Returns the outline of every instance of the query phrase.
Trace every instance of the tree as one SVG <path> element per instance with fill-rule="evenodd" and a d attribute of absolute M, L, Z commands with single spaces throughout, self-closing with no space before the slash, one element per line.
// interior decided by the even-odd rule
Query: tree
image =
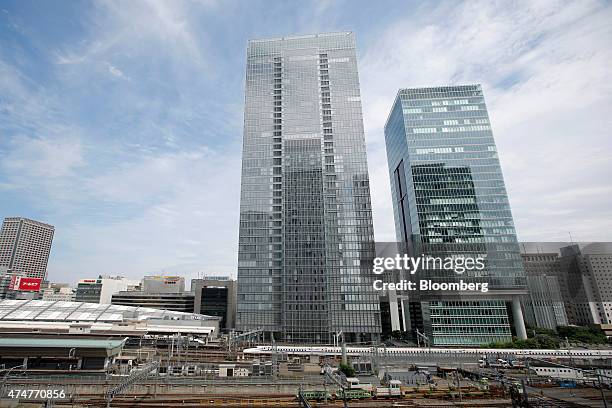
<path fill-rule="evenodd" d="M 350 364 L 340 363 L 339 368 L 340 371 L 343 372 L 346 377 L 354 377 L 356 373 L 355 370 Z"/>
<path fill-rule="evenodd" d="M 559 337 L 563 338 L 567 337 L 570 342 L 578 342 L 590 344 L 607 344 L 607 338 L 604 331 L 597 326 L 593 325 L 584 327 L 576 326 L 558 326 Z"/>

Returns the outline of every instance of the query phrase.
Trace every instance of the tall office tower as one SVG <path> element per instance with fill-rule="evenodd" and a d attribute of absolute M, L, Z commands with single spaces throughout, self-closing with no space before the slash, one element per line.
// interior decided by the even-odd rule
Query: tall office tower
<path fill-rule="evenodd" d="M 372 287 L 373 228 L 354 34 L 345 32 L 248 41 L 239 242 L 237 327 L 242 330 L 260 329 L 286 342 L 330 343 L 342 331 L 347 341 L 378 340 L 380 332 L 380 314 L 378 298 Z"/>
<path fill-rule="evenodd" d="M 510 341 L 513 321 L 518 337 L 527 338 L 520 305 L 520 296 L 525 294 L 525 277 L 509 204 L 482 90 L 480 85 L 400 89 L 385 126 L 385 135 L 397 237 L 398 241 L 405 242 L 412 253 L 444 257 L 484 257 L 485 269 L 468 271 L 460 276 L 448 271 L 429 271 L 429 279 L 448 282 L 460 279 L 469 282 L 487 282 L 490 288 L 488 293 L 432 293 L 430 297 L 417 299 L 407 293 L 401 293 L 398 305 L 402 317 L 401 328 L 412 333 L 418 329 L 428 335 L 435 345 L 473 345 L 496 341 Z M 511 320 L 505 302 L 511 302 Z"/>
<path fill-rule="evenodd" d="M 51 225 L 21 217 L 10 217 L 4 219 L 0 233 L 0 269 L 6 268 L 8 274 L 45 279 L 48 261 L 55 228 Z"/>

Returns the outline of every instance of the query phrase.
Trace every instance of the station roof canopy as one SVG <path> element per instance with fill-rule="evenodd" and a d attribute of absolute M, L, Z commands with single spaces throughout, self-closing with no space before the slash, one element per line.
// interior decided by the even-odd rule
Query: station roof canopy
<path fill-rule="evenodd" d="M 0 320 L 5 321 L 55 321 L 84 322 L 114 322 L 157 320 L 202 321 L 219 321 L 220 317 L 150 308 L 103 304 L 59 301 L 23 300 L 0 300 Z"/>
<path fill-rule="evenodd" d="M 0 333 L 13 333 L 32 332 L 82 334 L 113 335 L 122 337 L 127 336 L 141 336 L 148 333 L 169 334 L 178 333 L 208 336 L 217 336 L 221 317 L 198 314 L 141 307 L 104 304 L 58 301 L 22 300 L 0 300 Z"/>
<path fill-rule="evenodd" d="M 34 347 L 38 348 L 43 347 L 70 348 L 102 348 L 111 349 L 120 347 L 125 343 L 126 339 L 96 339 L 74 338 L 34 338 L 0 338 L 0 347 L 17 347 L 21 348 Z"/>
<path fill-rule="evenodd" d="M 39 350 L 58 349 L 70 349 L 81 350 L 85 349 L 104 350 L 107 356 L 113 356 L 119 354 L 127 340 L 127 338 L 120 339 L 114 338 L 103 339 L 75 338 L 60 337 L 56 338 L 40 337 L 36 336 L 34 337 L 0 337 L 0 350 L 6 350 L 35 349 Z"/>

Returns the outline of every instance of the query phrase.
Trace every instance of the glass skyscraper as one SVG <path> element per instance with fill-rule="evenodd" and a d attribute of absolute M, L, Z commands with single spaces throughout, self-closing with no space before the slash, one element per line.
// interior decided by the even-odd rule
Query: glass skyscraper
<path fill-rule="evenodd" d="M 485 268 L 458 275 L 447 271 L 429 271 L 427 279 L 449 282 L 459 279 L 469 282 L 487 282 L 490 292 L 474 294 L 434 294 L 427 298 L 415 298 L 409 294 L 400 293 L 401 329 L 412 332 L 419 330 L 427 334 L 436 345 L 473 345 L 496 341 L 510 341 L 512 323 L 519 337 L 526 338 L 519 296 L 525 293 L 525 276 L 506 191 L 481 85 L 467 85 L 425 88 L 400 89 L 385 127 L 385 136 L 397 238 L 401 242 L 406 242 L 413 253 L 445 257 L 481 257 L 485 259 Z"/>
<path fill-rule="evenodd" d="M 294 342 L 329 343 L 342 331 L 347 341 L 376 341 L 380 334 L 380 312 L 377 293 L 372 288 L 373 227 L 354 33 L 334 33 L 248 41 L 239 242 L 237 327 L 241 330 L 262 330 L 280 340 Z"/>

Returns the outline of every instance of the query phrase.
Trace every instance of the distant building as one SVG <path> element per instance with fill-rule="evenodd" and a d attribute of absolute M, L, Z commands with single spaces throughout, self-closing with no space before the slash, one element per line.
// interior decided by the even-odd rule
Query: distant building
<path fill-rule="evenodd" d="M 48 261 L 54 234 L 54 227 L 51 225 L 25 218 L 19 217 L 10 217 L 4 219 L 0 233 L 0 267 L 6 267 L 8 274 L 25 276 L 35 278 L 45 279 Z"/>
<path fill-rule="evenodd" d="M 236 281 L 232 280 L 228 277 L 208 277 L 204 279 L 193 279 L 191 282 L 191 289 L 194 294 L 194 313 L 204 314 L 208 315 L 221 317 L 221 327 L 226 329 L 235 328 L 236 308 Z"/>
<path fill-rule="evenodd" d="M 121 291 L 112 295 L 111 304 L 118 305 L 145 307 L 158 309 L 192 313 L 194 312 L 194 294 L 191 292 L 185 292 L 185 281 L 183 277 L 173 276 L 146 276 L 142 281 L 141 290 L 129 291 Z"/>
<path fill-rule="evenodd" d="M 43 286 L 40 292 L 40 299 L 46 301 L 75 301 L 76 294 L 76 290 L 66 283 L 52 283 L 46 282 Z"/>
<path fill-rule="evenodd" d="M 185 291 L 185 281 L 184 277 L 176 276 L 170 276 L 156 275 L 154 276 L 145 276 L 142 281 L 141 290 L 146 293 L 180 293 Z"/>
<path fill-rule="evenodd" d="M 9 290 L 10 285 L 11 281 L 11 275 L 9 275 L 5 273 L 0 273 L 0 299 L 5 299 Z"/>
<path fill-rule="evenodd" d="M 609 244 L 598 243 L 583 245 L 572 245 L 561 248 L 560 253 L 561 275 L 559 280 L 565 280 L 561 286 L 561 291 L 563 296 L 569 323 L 578 325 L 597 324 L 612 324 L 612 249 Z"/>
<path fill-rule="evenodd" d="M 192 292 L 170 293 L 148 293 L 140 291 L 122 291 L 112 295 L 111 303 L 114 305 L 119 305 L 137 307 L 142 307 L 189 313 L 194 313 L 194 295 Z"/>
<path fill-rule="evenodd" d="M 140 285 L 140 280 L 133 280 L 118 276 L 114 277 L 101 275 L 97 278 L 93 279 L 83 279 L 78 282 L 76 290 L 75 301 L 79 302 L 83 302 L 107 304 L 111 304 L 112 295 L 120 291 L 126 291 L 133 290 Z"/>
<path fill-rule="evenodd" d="M 577 244 L 559 243 L 551 246 L 552 243 L 526 243 L 531 246 L 535 244 L 534 250 L 524 250 L 522 256 L 527 277 L 536 276 L 538 280 L 528 280 L 528 288 L 531 296 L 542 290 L 537 296 L 538 300 L 530 301 L 528 296 L 524 298 L 524 306 L 528 319 L 535 318 L 538 326 L 548 327 L 547 319 L 551 319 L 553 314 L 562 319 L 556 324 L 561 326 L 564 321 L 571 325 L 612 324 L 612 245 L 608 243 L 581 243 Z M 539 313 L 532 314 L 533 304 L 540 305 Z M 565 320 L 559 312 L 559 301 L 564 307 Z M 544 247 L 548 248 L 544 253 L 538 250 Z"/>
<path fill-rule="evenodd" d="M 558 280 L 556 276 L 544 275 L 538 275 L 534 276 L 527 276 L 527 282 L 529 294 L 526 296 L 528 300 L 524 303 L 526 314 L 526 323 L 532 327 L 538 327 L 556 330 L 557 326 L 567 326 L 568 322 Z"/>
<path fill-rule="evenodd" d="M 612 339 L 612 324 L 600 324 L 601 331 L 602 329 L 608 339 Z"/>
<path fill-rule="evenodd" d="M 522 256 L 524 268 L 527 276 L 527 282 L 528 294 L 522 298 L 523 307 L 525 310 L 525 320 L 528 325 L 532 327 L 541 327 L 556 330 L 557 326 L 567 326 L 568 322 L 562 295 L 558 276 L 561 268 L 559 254 L 557 253 L 524 253 Z"/>
<path fill-rule="evenodd" d="M 0 268 L 0 299 L 12 299 L 33 300 L 40 299 L 40 292 L 41 278 L 36 278 L 26 277 L 22 275 L 7 274 L 6 268 Z"/>

